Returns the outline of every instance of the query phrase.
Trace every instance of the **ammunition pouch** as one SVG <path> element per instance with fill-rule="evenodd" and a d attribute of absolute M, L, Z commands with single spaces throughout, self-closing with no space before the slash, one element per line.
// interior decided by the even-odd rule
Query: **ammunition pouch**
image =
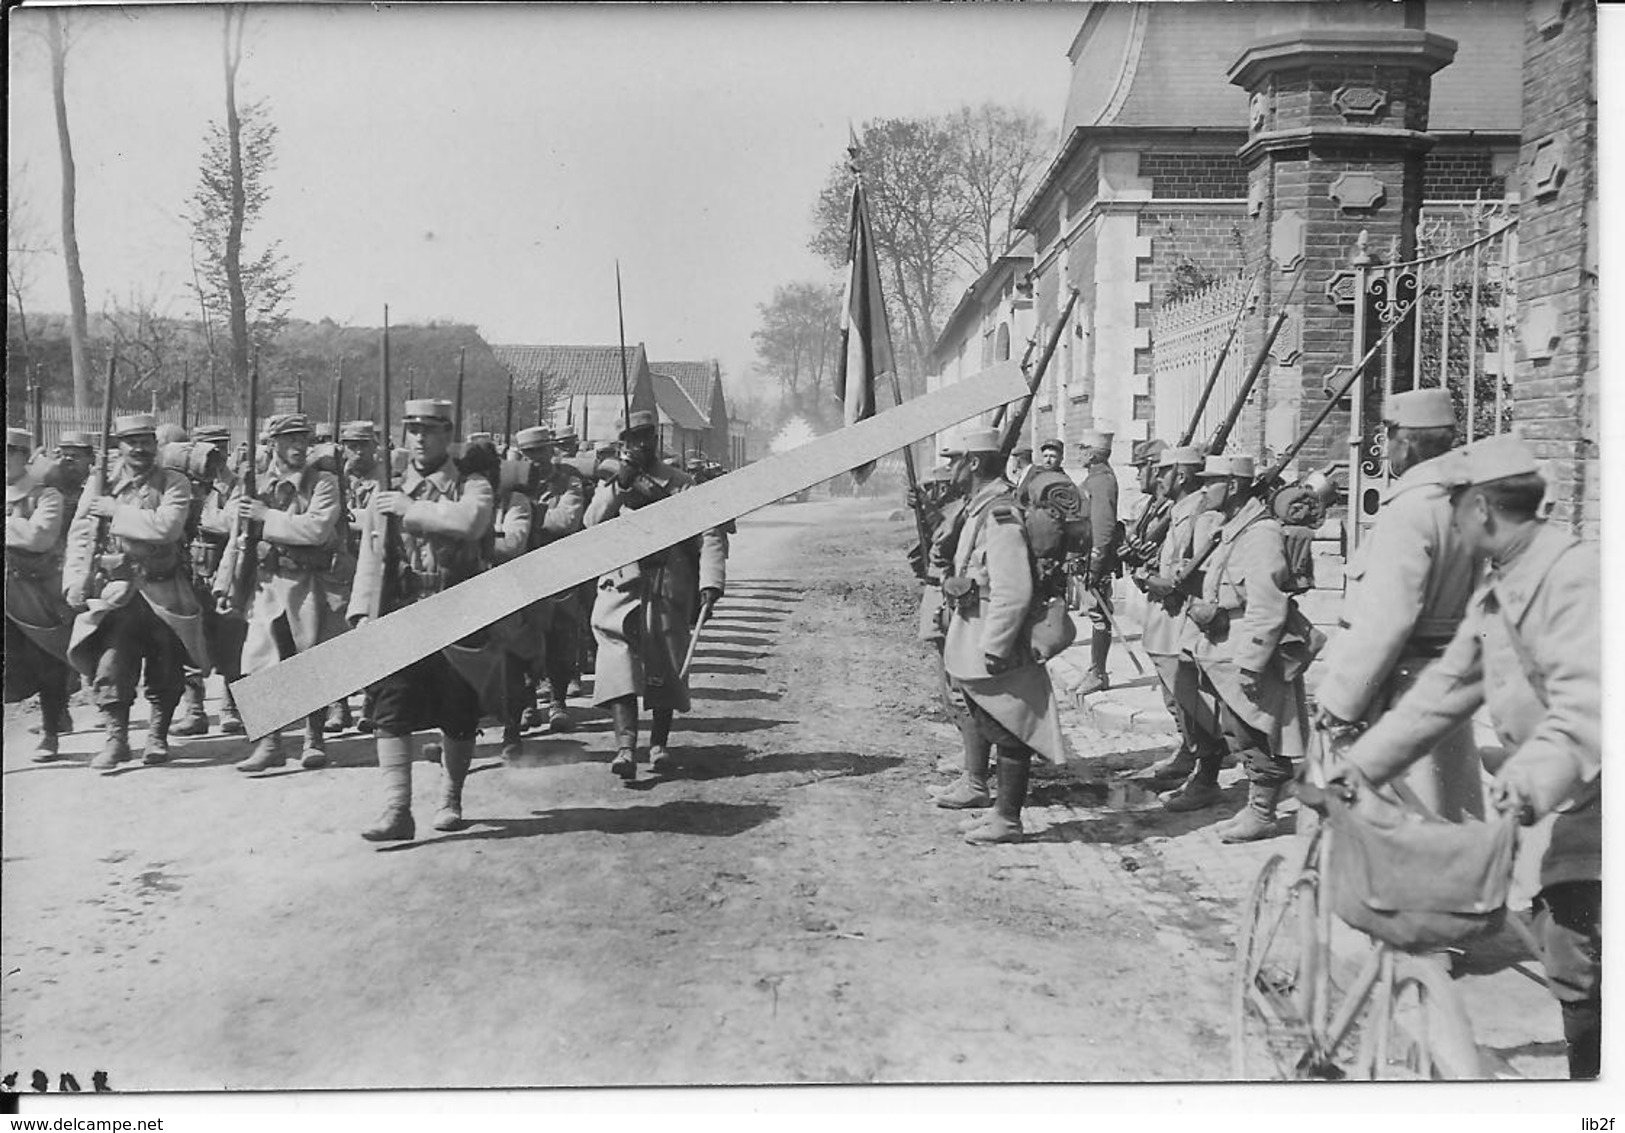
<path fill-rule="evenodd" d="M 94 557 L 94 572 L 105 582 L 165 582 L 174 579 L 179 572 L 179 560 L 175 557 L 166 556 L 161 559 L 139 560 L 124 552 L 108 552 Z"/>
<path fill-rule="evenodd" d="M 208 579 L 212 578 L 217 569 L 224 550 L 224 545 L 200 538 L 192 540 L 188 547 L 188 552 L 194 575 L 199 578 Z"/>
<path fill-rule="evenodd" d="M 262 540 L 257 547 L 257 558 L 262 569 L 299 573 L 330 572 L 335 567 L 336 547 L 330 544 L 322 546 L 290 546 Z"/>
<path fill-rule="evenodd" d="M 952 575 L 945 579 L 941 586 L 944 605 L 949 609 L 963 613 L 970 613 L 977 610 L 980 599 L 979 588 L 975 579 L 962 575 Z"/>
<path fill-rule="evenodd" d="M 32 582 L 53 582 L 57 579 L 60 569 L 54 555 L 33 553 L 17 549 L 8 549 L 5 556 L 6 574 L 8 578 Z"/>

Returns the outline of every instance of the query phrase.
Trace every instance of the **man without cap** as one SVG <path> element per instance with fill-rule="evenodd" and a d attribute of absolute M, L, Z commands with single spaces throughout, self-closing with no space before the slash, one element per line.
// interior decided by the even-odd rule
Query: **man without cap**
<path fill-rule="evenodd" d="M 6 502 L 4 702 L 17 703 L 38 694 L 41 709 L 40 736 L 33 758 L 37 763 L 52 760 L 58 755 L 60 730 L 67 707 L 71 670 L 66 661 L 74 616 L 62 600 L 62 532 L 68 524 L 61 491 L 37 478 L 28 470 L 33 438 L 27 429 L 8 428 L 6 444 L 7 485 Z"/>
<path fill-rule="evenodd" d="M 968 827 L 965 840 L 977 846 L 1023 840 L 1022 815 L 1034 753 L 1055 763 L 1065 762 L 1064 748 L 1047 667 L 1036 659 L 1026 627 L 1034 596 L 1035 580 L 1025 525 L 1002 473 L 997 430 L 980 428 L 966 434 L 964 455 L 956 462 L 955 478 L 969 500 L 954 548 L 950 573 L 943 583 L 944 600 L 949 610 L 943 656 L 948 682 L 970 726 L 964 729 L 966 779 L 986 791 L 990 767 L 996 756 L 997 782 L 994 805 Z"/>
<path fill-rule="evenodd" d="M 1163 799 L 1164 808 L 1177 812 L 1199 809 L 1219 801 L 1217 778 L 1227 751 L 1218 721 L 1215 696 L 1204 686 L 1194 658 L 1199 633 L 1180 606 L 1170 602 L 1175 596 L 1175 582 L 1194 558 L 1197 525 L 1206 505 L 1198 476 L 1205 462 L 1201 450 L 1194 445 L 1165 449 L 1159 459 L 1159 492 L 1169 504 L 1167 531 L 1155 549 L 1156 557 L 1149 565 L 1135 570 L 1134 579 L 1148 597 L 1141 641 L 1162 683 L 1164 700 L 1175 719 L 1182 741 L 1172 758 L 1149 769 L 1152 781 L 1186 780 Z"/>
<path fill-rule="evenodd" d="M 143 756 L 148 765 L 169 760 L 169 725 L 184 687 L 184 663 L 188 659 L 202 671 L 210 668 L 200 602 L 189 581 L 183 541 L 193 495 L 185 474 L 158 465 L 155 420 L 151 414 L 131 414 L 114 420 L 119 452 L 104 489 L 100 469 L 91 474 L 71 528 L 63 584 L 67 603 L 77 611 L 68 654 L 71 664 L 90 681 L 93 698 L 102 715 L 106 739 L 103 749 L 91 762 L 92 769 L 109 770 L 131 758 L 128 740 L 130 710 L 142 668 L 152 715 Z"/>
<path fill-rule="evenodd" d="M 1215 697 L 1219 726 L 1228 750 L 1245 766 L 1249 780 L 1248 805 L 1216 829 L 1223 842 L 1255 841 L 1273 834 L 1277 804 L 1293 779 L 1293 760 L 1302 757 L 1308 744 L 1302 674 L 1316 643 L 1304 640 L 1316 635 L 1281 584 L 1287 563 L 1282 526 L 1251 490 L 1256 468 L 1250 455 L 1208 456 L 1202 474 L 1206 507 L 1218 515 L 1223 525 L 1212 535 L 1218 545 L 1206 562 L 1201 598 L 1188 603 L 1185 611 L 1201 632 L 1192 651 L 1206 689 Z"/>
<path fill-rule="evenodd" d="M 1029 445 L 1023 445 L 1013 450 L 1005 477 L 1011 484 L 1019 499 L 1036 470 L 1033 460 L 1033 448 Z"/>
<path fill-rule="evenodd" d="M 1395 393 L 1384 407 L 1388 464 L 1396 479 L 1384 495 L 1375 520 L 1345 572 L 1346 585 L 1338 634 L 1329 643 L 1315 696 L 1318 706 L 1316 721 L 1335 741 L 1344 740 L 1374 721 L 1412 685 L 1424 668 L 1442 653 L 1459 626 L 1482 569 L 1482 559 L 1454 526 L 1449 487 L 1460 456 L 1455 447 L 1456 419 L 1449 392 L 1441 387 Z M 1451 822 L 1483 814 L 1481 763 L 1469 721 L 1442 736 L 1430 755 L 1415 761 L 1401 782 L 1424 806 Z"/>
<path fill-rule="evenodd" d="M 376 491 L 364 515 L 360 557 L 348 612 L 352 624 L 363 624 L 373 613 L 386 614 L 461 583 L 489 567 L 484 547 L 493 522 L 494 492 L 486 476 L 463 473 L 450 456 L 453 424 L 451 402 L 437 399 L 409 399 L 404 406 L 407 463 L 398 488 Z M 495 635 L 490 627 L 455 645 L 435 652 L 373 685 L 376 751 L 385 789 L 385 808 L 378 822 L 361 833 L 369 841 L 409 841 L 416 833 L 411 808 L 412 732 L 437 726 L 443 735 L 441 804 L 432 823 L 438 831 L 462 827 L 462 789 L 472 761 L 483 691 L 489 689 L 495 651 L 484 648 Z M 385 565 L 392 557 L 400 571 L 386 586 Z"/>
<path fill-rule="evenodd" d="M 639 697 L 652 713 L 649 753 L 652 771 L 663 774 L 675 769 L 675 760 L 667 747 L 674 712 L 690 710 L 688 677 L 680 672 L 697 619 L 706 618 L 725 587 L 725 556 L 722 533 L 715 528 L 601 577 L 591 621 L 597 643 L 594 702 L 610 710 L 618 749 L 610 770 L 629 784 L 635 779 Z M 622 433 L 624 456 L 614 474 L 599 486 L 585 516 L 587 526 L 605 522 L 691 488 L 693 482 L 686 473 L 657 458 L 657 423 L 653 411 L 633 410 Z"/>
<path fill-rule="evenodd" d="M 1504 434 L 1465 447 L 1451 498 L 1456 531 L 1471 550 L 1488 558 L 1489 570 L 1442 656 L 1427 667 L 1405 694 L 1345 751 L 1345 765 L 1373 786 L 1390 782 L 1486 705 L 1503 745 L 1511 753 L 1496 771 L 1492 791 L 1497 807 L 1543 827 L 1549 841 L 1540 861 L 1540 889 L 1534 904 L 1548 985 L 1561 1007 L 1571 1078 L 1596 1078 L 1600 1067 L 1601 1009 L 1601 643 L 1600 562 L 1596 549 L 1540 518 L 1547 485 L 1527 444 Z M 1334 766 L 1332 777 L 1351 774 Z"/>
<path fill-rule="evenodd" d="M 1084 680 L 1075 691 L 1080 696 L 1110 688 L 1107 667 L 1113 636 L 1113 579 L 1117 571 L 1117 516 L 1120 488 L 1110 464 L 1113 436 L 1099 429 L 1087 431 L 1083 436 L 1085 475 L 1080 486 L 1087 497 L 1091 543 L 1080 579 L 1077 606 L 1086 612 L 1091 625 L 1090 662 Z"/>
<path fill-rule="evenodd" d="M 227 504 L 236 530 L 256 529 L 254 587 L 245 614 L 248 627 L 240 665 L 245 674 L 262 671 L 344 632 L 349 562 L 342 552 L 342 523 L 336 474 L 316 469 L 308 460 L 313 431 L 309 418 L 300 412 L 271 416 L 265 429 L 273 455 L 266 473 L 256 479 L 254 497 L 246 496 L 240 483 Z M 260 739 L 250 757 L 236 765 L 239 772 L 256 773 L 286 765 L 279 732 L 271 732 Z M 323 708 L 307 716 L 301 765 L 312 770 L 327 766 Z M 215 576 L 214 593 L 224 607 L 231 603 L 243 540 L 231 538 Z"/>

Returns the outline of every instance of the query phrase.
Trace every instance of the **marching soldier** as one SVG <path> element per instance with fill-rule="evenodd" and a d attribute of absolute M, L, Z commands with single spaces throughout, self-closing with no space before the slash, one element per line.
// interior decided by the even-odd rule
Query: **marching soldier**
<path fill-rule="evenodd" d="M 1548 985 L 1560 1003 L 1571 1078 L 1596 1078 L 1600 1067 L 1601 1011 L 1601 648 L 1600 565 L 1596 550 L 1541 518 L 1545 482 L 1528 447 L 1516 437 L 1502 434 L 1465 447 L 1451 499 L 1456 528 L 1469 549 L 1488 558 L 1490 569 L 1443 654 L 1344 754 L 1345 764 L 1374 785 L 1390 782 L 1486 705 L 1508 756 L 1496 771 L 1492 793 L 1501 808 L 1543 825 L 1550 839 L 1540 862 L 1540 890 L 1534 903 Z M 1334 766 L 1332 777 L 1349 773 Z"/>
<path fill-rule="evenodd" d="M 546 623 L 551 609 L 546 599 L 527 605 L 518 615 L 522 630 L 511 638 L 504 686 L 502 758 L 514 760 L 522 753 L 521 730 L 533 724 L 535 673 L 546 664 Z M 537 480 L 543 475 L 542 469 L 529 459 L 503 461 L 497 478 L 491 552 L 493 565 L 500 565 L 528 552 L 532 548 L 536 506 L 532 498 Z M 522 430 L 515 437 L 516 446 L 523 448 L 527 439 L 534 444 L 545 425 Z M 494 443 L 488 440 L 479 443 L 481 449 L 495 455 Z"/>
<path fill-rule="evenodd" d="M 652 713 L 649 754 L 653 772 L 668 773 L 675 762 L 667 747 L 674 712 L 690 710 L 687 676 L 680 672 L 694 627 L 722 595 L 725 583 L 725 559 L 721 533 L 714 529 L 601 577 L 591 621 L 597 644 L 594 703 L 610 710 L 618 749 L 610 770 L 629 783 L 635 779 L 639 697 Z M 611 477 L 599 486 L 586 513 L 586 525 L 601 523 L 688 489 L 693 483 L 686 473 L 657 458 L 657 421 L 653 411 L 633 410 L 621 435 L 626 454 Z M 700 610 L 693 608 L 697 582 Z"/>
<path fill-rule="evenodd" d="M 1256 841 L 1273 833 L 1277 805 L 1293 776 L 1293 760 L 1303 757 L 1307 743 L 1302 675 L 1316 646 L 1315 633 L 1281 584 L 1287 566 L 1282 527 L 1251 489 L 1255 471 L 1253 458 L 1243 455 L 1208 456 L 1202 473 L 1206 508 L 1216 513 L 1222 525 L 1213 536 L 1219 544 L 1206 563 L 1201 598 L 1188 603 L 1185 611 L 1201 632 L 1193 653 L 1206 690 L 1215 697 L 1218 721 L 1227 749 L 1245 766 L 1250 783 L 1248 805 L 1217 829 L 1222 842 Z"/>
<path fill-rule="evenodd" d="M 213 587 L 217 602 L 229 605 L 242 554 L 255 554 L 257 562 L 241 660 L 244 673 L 259 672 L 345 631 L 346 563 L 341 554 L 342 527 L 335 474 L 314 468 L 308 460 L 313 431 L 309 418 L 301 412 L 272 416 L 265 429 L 273 454 L 266 474 L 257 479 L 255 496 L 244 496 L 241 481 L 228 504 L 236 530 L 219 565 Z M 301 766 L 312 770 L 327 766 L 323 708 L 307 717 Z M 249 757 L 237 765 L 239 772 L 256 773 L 286 764 L 278 731 L 262 737 Z M 260 525 L 259 537 L 252 542 L 241 535 L 246 525 Z"/>
<path fill-rule="evenodd" d="M 1085 474 L 1081 486 L 1089 501 L 1091 545 L 1081 578 L 1079 606 L 1086 611 L 1091 625 L 1090 660 L 1088 672 L 1076 692 L 1080 696 L 1110 688 L 1107 665 L 1113 634 L 1112 584 L 1117 565 L 1115 545 L 1119 486 L 1110 464 L 1112 435 L 1093 429 L 1083 435 Z"/>
<path fill-rule="evenodd" d="M 1147 596 L 1142 642 L 1163 687 L 1164 700 L 1175 719 L 1181 739 L 1180 748 L 1168 762 L 1150 768 L 1153 780 L 1186 780 L 1163 799 L 1164 808 L 1177 812 L 1196 810 L 1219 801 L 1217 778 L 1227 751 L 1217 719 L 1213 694 L 1204 688 L 1194 657 L 1198 632 L 1182 609 L 1169 603 L 1175 592 L 1174 583 L 1195 555 L 1197 523 L 1206 502 L 1197 478 L 1205 459 L 1196 445 L 1165 449 L 1159 460 L 1159 493 L 1168 506 L 1166 515 L 1168 527 L 1157 548 L 1155 561 L 1135 571 L 1134 579 Z"/>
<path fill-rule="evenodd" d="M 407 462 L 398 489 L 376 491 L 364 515 L 360 558 L 348 612 L 351 624 L 362 624 L 376 609 L 381 615 L 460 583 L 487 569 L 483 548 L 492 527 L 494 501 L 490 482 L 482 475 L 465 475 L 450 457 L 453 423 L 450 401 L 414 398 L 405 404 Z M 437 830 L 455 830 L 462 826 L 462 788 L 471 765 L 483 693 L 502 661 L 481 648 L 491 635 L 488 629 L 463 643 L 435 653 L 387 677 L 374 686 L 374 720 L 378 760 L 385 786 L 385 810 L 377 823 L 361 833 L 369 841 L 407 841 L 416 834 L 411 808 L 411 732 L 437 726 L 443 734 L 441 804 L 432 823 Z M 397 567 L 394 578 L 385 579 L 386 566 Z"/>
<path fill-rule="evenodd" d="M 1396 479 L 1384 497 L 1376 519 L 1348 570 L 1340 633 L 1329 643 L 1317 692 L 1318 722 L 1331 736 L 1345 738 L 1376 719 L 1412 685 L 1426 666 L 1441 655 L 1461 622 L 1483 564 L 1454 526 L 1449 492 L 1460 454 L 1454 451 L 1456 422 L 1449 392 L 1441 387 L 1396 393 L 1385 407 L 1388 463 Z M 1450 822 L 1484 814 L 1480 759 L 1469 721 L 1442 736 L 1432 753 L 1414 762 L 1403 781 L 1423 805 Z"/>
<path fill-rule="evenodd" d="M 966 841 L 979 845 L 1022 841 L 1022 815 L 1034 752 L 1056 763 L 1064 762 L 1064 747 L 1054 703 L 1054 691 L 1045 665 L 1036 660 L 1025 629 L 1035 584 L 1025 527 L 1002 473 L 997 430 L 979 429 L 966 433 L 964 455 L 956 462 L 955 479 L 969 500 L 954 549 L 951 574 L 943 581 L 943 596 L 949 612 L 943 658 L 948 681 L 968 723 L 961 731 L 966 743 L 966 780 L 974 785 L 979 779 L 984 794 L 993 754 L 997 755 L 997 795 L 993 808 L 967 830 Z"/>
<path fill-rule="evenodd" d="M 225 550 L 231 526 L 226 504 L 238 481 L 230 466 L 230 431 L 223 425 L 199 425 L 193 430 L 194 441 L 211 446 L 220 456 L 209 463 L 215 474 L 205 483 L 194 482 L 194 500 L 187 531 L 191 581 L 201 606 L 205 638 L 214 667 L 224 680 L 219 725 L 222 734 L 240 734 L 244 731 L 229 684 L 242 676 L 240 661 L 247 626 L 240 612 L 221 613 L 212 595 L 215 575 Z M 186 690 L 171 729 L 172 735 L 203 735 L 210 729 L 204 705 L 204 680 L 202 670 L 189 665 L 186 670 Z"/>
<path fill-rule="evenodd" d="M 555 458 L 552 431 L 545 425 L 523 429 L 516 438 L 522 454 L 541 471 L 534 503 L 537 521 L 532 524 L 529 549 L 545 546 L 583 529 L 586 504 L 586 484 L 572 464 Z M 587 631 L 587 619 L 578 616 L 574 590 L 543 600 L 540 624 L 545 645 L 543 665 L 548 689 L 548 731 L 569 732 L 574 726 L 565 705 L 579 650 L 578 635 Z"/>
<path fill-rule="evenodd" d="M 64 431 L 58 441 L 55 485 L 62 493 L 64 508 L 64 519 L 61 540 L 65 546 L 68 527 L 74 514 L 95 459 L 95 441 L 91 434 L 80 431 Z"/>
<path fill-rule="evenodd" d="M 73 618 L 62 597 L 62 533 L 68 522 L 60 490 L 37 479 L 28 469 L 33 437 L 27 429 L 8 428 L 6 445 L 7 487 L 4 702 L 16 704 L 38 693 L 41 713 L 40 736 L 33 758 L 38 763 L 57 758 L 61 724 L 66 713 L 71 671 L 66 660 Z"/>
<path fill-rule="evenodd" d="M 131 414 L 114 421 L 119 457 L 104 488 L 99 471 L 89 479 L 71 528 L 63 584 L 68 604 L 77 611 L 68 653 L 69 662 L 90 681 L 93 697 L 103 717 L 106 742 L 90 767 L 106 771 L 132 758 L 128 743 L 129 714 L 142 668 L 152 713 L 143 759 L 148 765 L 168 762 L 170 721 L 184 688 L 184 663 L 188 660 L 205 672 L 210 666 L 199 601 L 188 579 L 183 542 L 192 493 L 185 475 L 157 464 L 156 420 L 149 414 Z"/>
<path fill-rule="evenodd" d="M 345 540 L 345 556 L 353 566 L 359 555 L 361 526 L 359 517 L 363 515 L 377 486 L 376 473 L 377 451 L 376 428 L 372 421 L 356 420 L 340 424 L 337 439 L 340 483 L 344 513 L 340 518 L 339 528 Z M 342 732 L 354 725 L 363 731 L 371 731 L 370 714 L 365 705 L 371 702 L 366 697 L 360 720 L 354 719 L 348 697 L 328 707 L 324 729 L 329 734 Z"/>

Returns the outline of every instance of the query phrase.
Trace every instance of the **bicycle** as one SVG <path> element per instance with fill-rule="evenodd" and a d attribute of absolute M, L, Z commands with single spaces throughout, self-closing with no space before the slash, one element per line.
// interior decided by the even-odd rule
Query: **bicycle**
<path fill-rule="evenodd" d="M 1291 865 L 1285 853 L 1267 859 L 1254 883 L 1241 923 L 1232 996 L 1232 1070 L 1238 1081 L 1269 1077 L 1292 1080 L 1477 1078 L 1484 1076 L 1468 1015 L 1441 955 L 1408 951 L 1367 935 L 1370 947 L 1351 979 L 1333 970 L 1332 935 L 1340 929 L 1327 888 L 1332 832 L 1325 822 L 1316 821 Z M 1324 813 L 1328 788 L 1300 781 L 1298 798 L 1309 811 Z"/>

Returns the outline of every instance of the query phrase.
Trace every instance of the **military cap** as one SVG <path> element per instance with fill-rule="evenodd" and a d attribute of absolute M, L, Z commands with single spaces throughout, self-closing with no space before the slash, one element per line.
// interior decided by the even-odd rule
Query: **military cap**
<path fill-rule="evenodd" d="M 538 447 L 545 445 L 551 445 L 554 441 L 552 430 L 546 425 L 536 425 L 519 430 L 515 438 L 515 446 L 522 450 Z"/>
<path fill-rule="evenodd" d="M 193 432 L 193 440 L 211 442 L 230 441 L 230 431 L 227 426 L 214 424 L 202 424 L 195 426 Z"/>
<path fill-rule="evenodd" d="M 274 414 L 267 420 L 263 436 L 272 437 L 303 433 L 308 434 L 313 432 L 312 424 L 308 416 L 301 412 Z"/>
<path fill-rule="evenodd" d="M 468 434 L 465 439 L 465 443 L 472 444 L 486 442 L 494 442 L 494 434 L 488 431 L 478 431 Z"/>
<path fill-rule="evenodd" d="M 1013 450 L 1013 456 L 1030 461 L 1034 454 L 1033 448 L 1029 445 L 1023 445 Z"/>
<path fill-rule="evenodd" d="M 344 441 L 356 441 L 363 442 L 376 440 L 376 428 L 374 422 L 367 420 L 354 420 L 343 423 L 339 433 L 339 440 Z"/>
<path fill-rule="evenodd" d="M 114 423 L 113 436 L 120 438 L 149 434 L 156 437 L 157 423 L 156 418 L 151 413 L 136 413 L 117 416 Z"/>
<path fill-rule="evenodd" d="M 1051 438 L 1041 443 L 1040 448 L 1041 452 L 1053 451 L 1064 454 L 1065 449 L 1065 445 L 1063 441 L 1057 438 Z"/>
<path fill-rule="evenodd" d="M 1000 448 L 999 430 L 987 428 L 965 430 L 964 439 L 964 451 L 968 454 L 997 453 Z"/>
<path fill-rule="evenodd" d="M 1200 475 L 1204 478 L 1232 477 L 1252 479 L 1255 474 L 1255 459 L 1249 455 L 1238 455 L 1222 454 L 1207 456 Z"/>
<path fill-rule="evenodd" d="M 79 431 L 65 431 L 61 435 L 57 445 L 58 448 L 79 448 L 94 451 L 95 447 L 95 442 L 90 433 Z"/>
<path fill-rule="evenodd" d="M 403 420 L 405 424 L 422 423 L 452 424 L 453 419 L 453 406 L 450 401 L 442 399 L 424 398 L 405 401 Z"/>
<path fill-rule="evenodd" d="M 1415 429 L 1453 427 L 1457 422 L 1449 391 L 1440 387 L 1425 388 L 1395 393 L 1387 399 L 1383 407 L 1383 421 L 1394 427 Z"/>
<path fill-rule="evenodd" d="M 25 451 L 33 451 L 33 440 L 31 432 L 27 429 L 21 428 L 7 428 L 7 449 L 21 449 Z"/>
<path fill-rule="evenodd" d="M 1499 434 L 1470 444 L 1461 450 L 1461 459 L 1457 466 L 1455 479 L 1459 486 L 1480 485 L 1511 477 L 1542 473 L 1539 464 L 1533 452 L 1521 438 L 1513 434 Z"/>
<path fill-rule="evenodd" d="M 619 432 L 623 439 L 634 432 L 647 431 L 654 431 L 657 427 L 657 417 L 655 411 L 645 410 L 633 410 L 626 420 L 624 428 Z"/>
<path fill-rule="evenodd" d="M 1178 466 L 1200 466 L 1204 464 L 1204 454 L 1199 446 L 1187 445 L 1183 446 L 1169 446 L 1162 450 L 1157 462 L 1159 468 Z"/>
<path fill-rule="evenodd" d="M 939 458 L 951 461 L 964 454 L 965 450 L 963 440 L 959 438 L 952 438 L 942 441 L 939 450 Z"/>
<path fill-rule="evenodd" d="M 322 438 L 332 438 L 334 434 L 334 424 L 330 421 L 320 421 L 314 427 L 314 432 L 317 437 Z"/>
<path fill-rule="evenodd" d="M 1164 451 L 1169 447 L 1166 442 L 1158 438 L 1154 438 L 1135 443 L 1132 450 L 1131 464 L 1135 466 L 1155 465 Z"/>
<path fill-rule="evenodd" d="M 572 424 L 566 424 L 554 432 L 554 441 L 572 441 L 579 440 L 579 435 L 576 427 Z"/>

